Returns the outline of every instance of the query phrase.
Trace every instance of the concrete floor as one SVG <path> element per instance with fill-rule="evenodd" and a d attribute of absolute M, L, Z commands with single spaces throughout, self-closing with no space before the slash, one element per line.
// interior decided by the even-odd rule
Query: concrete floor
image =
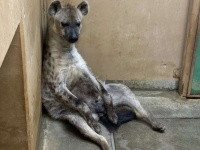
<path fill-rule="evenodd" d="M 177 93 L 173 91 L 133 91 L 138 98 L 145 109 L 153 113 L 155 117 L 159 119 L 167 128 L 166 132 L 162 134 L 154 131 L 148 126 L 142 122 L 135 120 L 125 124 L 121 126 L 118 130 L 113 133 L 111 133 L 102 126 L 102 133 L 107 139 L 110 144 L 114 150 L 200 150 L 200 99 L 192 99 L 188 100 L 179 97 Z M 68 122 L 52 120 L 48 115 L 44 113 L 43 116 L 41 132 L 39 144 L 39 150 L 101 150 L 98 146 L 91 141 L 84 137 L 72 126 Z"/>

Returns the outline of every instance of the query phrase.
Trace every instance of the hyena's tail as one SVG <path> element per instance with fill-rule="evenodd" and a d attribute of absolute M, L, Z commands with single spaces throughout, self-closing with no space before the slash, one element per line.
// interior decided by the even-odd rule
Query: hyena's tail
<path fill-rule="evenodd" d="M 100 118 L 100 120 L 104 126 L 106 126 L 107 129 L 112 132 L 115 130 L 117 130 L 121 125 L 130 121 L 136 119 L 136 115 L 131 111 L 127 109 L 119 109 L 121 110 L 116 110 L 116 113 L 118 117 L 118 120 L 117 124 L 113 124 L 108 118 L 106 115 L 105 117 L 105 115 Z"/>

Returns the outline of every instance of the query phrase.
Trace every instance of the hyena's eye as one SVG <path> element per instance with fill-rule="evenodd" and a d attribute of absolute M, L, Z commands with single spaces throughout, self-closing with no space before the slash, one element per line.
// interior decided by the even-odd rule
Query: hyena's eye
<path fill-rule="evenodd" d="M 80 27 L 81 23 L 79 22 L 77 22 L 76 25 L 78 27 Z"/>
<path fill-rule="evenodd" d="M 61 22 L 61 26 L 64 27 L 68 27 L 69 25 L 69 23 L 67 22 L 63 22 L 65 21 Z"/>

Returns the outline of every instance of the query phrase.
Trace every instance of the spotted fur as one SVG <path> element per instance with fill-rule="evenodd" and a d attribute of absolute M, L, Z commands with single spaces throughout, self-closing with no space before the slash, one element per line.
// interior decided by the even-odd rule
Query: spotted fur
<path fill-rule="evenodd" d="M 156 121 L 154 117 L 144 110 L 132 92 L 128 88 L 123 85 L 107 84 L 102 83 L 96 79 L 75 47 L 75 43 L 78 39 L 82 25 L 81 24 L 83 16 L 87 15 L 89 6 L 86 2 L 80 3 L 77 7 L 69 4 L 63 7 L 59 1 L 55 1 L 50 4 L 48 12 L 50 17 L 46 39 L 46 46 L 44 54 L 42 74 L 42 101 L 44 106 L 52 118 L 57 119 L 67 120 L 83 133 L 85 135 L 101 146 L 102 150 L 110 150 L 107 140 L 103 136 L 99 134 L 100 128 L 98 121 L 101 116 L 106 115 L 113 124 L 116 124 L 118 120 L 115 109 L 119 107 L 126 106 L 130 107 L 134 113 L 136 113 L 137 117 L 144 119 L 155 129 L 159 131 L 163 131 L 166 128 Z"/>

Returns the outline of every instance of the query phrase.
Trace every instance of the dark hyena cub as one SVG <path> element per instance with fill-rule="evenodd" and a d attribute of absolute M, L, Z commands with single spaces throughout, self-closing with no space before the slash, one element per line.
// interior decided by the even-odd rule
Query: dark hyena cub
<path fill-rule="evenodd" d="M 42 101 L 50 116 L 56 119 L 68 120 L 72 124 L 82 133 L 100 145 L 103 150 L 111 150 L 106 139 L 98 133 L 100 132 L 100 127 L 98 123 L 99 117 L 106 114 L 109 120 L 114 124 L 116 124 L 118 119 L 114 109 L 123 106 L 129 106 L 136 115 L 136 116 L 145 120 L 151 124 L 153 128 L 159 131 L 164 131 L 164 126 L 157 122 L 154 117 L 144 110 L 131 91 L 123 85 L 113 84 L 102 85 L 94 76 L 88 68 L 85 62 L 75 47 L 75 43 L 78 39 L 82 23 L 83 16 L 87 15 L 88 11 L 88 4 L 85 2 L 80 3 L 77 7 L 70 5 L 62 6 L 58 0 L 51 3 L 48 11 L 50 18 L 48 26 L 46 46 L 43 63 L 42 90 Z"/>

